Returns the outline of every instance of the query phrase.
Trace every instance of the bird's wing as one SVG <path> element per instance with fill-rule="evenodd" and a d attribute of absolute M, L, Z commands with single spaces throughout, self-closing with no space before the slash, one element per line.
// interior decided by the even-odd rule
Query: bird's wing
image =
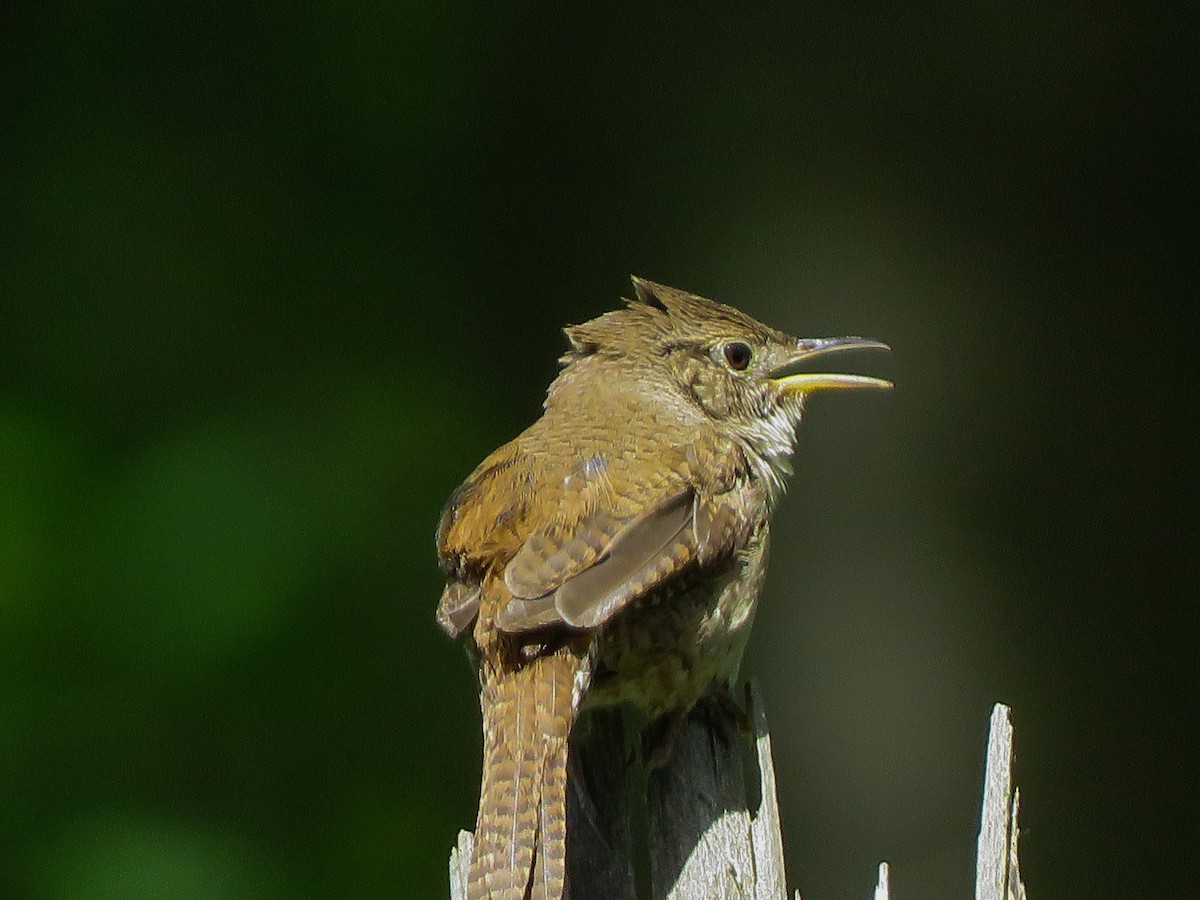
<path fill-rule="evenodd" d="M 448 580 L 437 608 L 436 619 L 439 625 L 452 637 L 456 637 L 467 627 L 477 614 L 482 589 L 479 584 L 468 583 L 452 578 Z"/>
<path fill-rule="evenodd" d="M 597 627 L 631 601 L 694 562 L 707 563 L 739 547 L 746 538 L 745 516 L 738 515 L 746 488 L 743 479 L 698 481 L 697 448 L 690 444 L 658 455 L 653 466 L 613 467 L 594 457 L 568 477 L 555 515 L 526 539 L 505 569 L 503 582 L 514 598 L 498 611 L 495 623 L 505 631 L 523 631 L 559 622 L 578 629 Z"/>
<path fill-rule="evenodd" d="M 530 457 L 521 453 L 515 440 L 497 449 L 454 491 L 443 508 L 436 535 L 440 565 L 447 580 L 437 611 L 437 621 L 452 638 L 461 633 L 478 614 L 483 580 L 493 561 L 504 554 L 505 547 L 519 546 L 522 541 L 521 530 L 529 495 L 525 492 L 497 487 L 497 482 L 505 482 L 504 488 L 533 480 Z"/>

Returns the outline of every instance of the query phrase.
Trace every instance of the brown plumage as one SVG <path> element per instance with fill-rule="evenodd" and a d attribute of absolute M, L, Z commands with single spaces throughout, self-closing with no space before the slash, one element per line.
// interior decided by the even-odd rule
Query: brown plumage
<path fill-rule="evenodd" d="M 566 332 L 572 344 L 537 423 L 485 459 L 449 499 L 438 528 L 438 550 L 447 582 L 437 619 L 452 636 L 468 630 L 479 667 L 484 734 L 483 776 L 469 891 L 472 900 L 548 900 L 563 897 L 566 880 L 566 798 L 568 738 L 580 708 L 629 701 L 654 716 L 685 714 L 710 687 L 734 680 L 765 571 L 770 515 L 780 495 L 806 393 L 819 389 L 889 386 L 879 379 L 842 375 L 781 375 L 782 369 L 802 359 L 839 349 L 884 346 L 864 339 L 796 340 L 727 306 L 635 278 L 636 300 Z"/>

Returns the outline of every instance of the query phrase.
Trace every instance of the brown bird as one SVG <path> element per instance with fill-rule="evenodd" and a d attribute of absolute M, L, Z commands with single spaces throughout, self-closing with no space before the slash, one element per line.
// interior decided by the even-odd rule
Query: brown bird
<path fill-rule="evenodd" d="M 782 493 L 806 396 L 818 390 L 891 387 L 881 379 L 845 374 L 785 374 L 794 365 L 829 352 L 887 346 L 859 337 L 797 340 L 726 305 L 634 277 L 636 299 L 587 323 L 565 329 L 571 345 L 537 422 L 484 460 L 447 501 L 436 537 L 447 584 L 438 608 L 438 621 L 453 637 L 467 629 L 479 669 L 484 740 L 483 775 L 469 886 L 470 900 L 548 900 L 564 896 L 566 877 L 566 799 L 569 736 L 580 709 L 631 701 L 652 717 L 683 717 L 707 691 L 735 679 L 765 572 L 770 515 Z"/>

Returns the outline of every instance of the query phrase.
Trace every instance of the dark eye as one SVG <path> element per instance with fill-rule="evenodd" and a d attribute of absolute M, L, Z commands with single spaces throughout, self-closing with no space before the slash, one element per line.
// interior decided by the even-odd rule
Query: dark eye
<path fill-rule="evenodd" d="M 744 371 L 750 364 L 753 357 L 753 350 L 748 344 L 738 341 L 732 341 L 724 345 L 723 352 L 726 361 L 731 368 L 737 371 Z"/>

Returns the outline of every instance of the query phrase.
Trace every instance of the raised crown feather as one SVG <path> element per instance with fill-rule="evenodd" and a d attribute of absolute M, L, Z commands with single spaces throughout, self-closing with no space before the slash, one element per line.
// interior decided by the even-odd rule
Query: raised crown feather
<path fill-rule="evenodd" d="M 763 341 L 786 337 L 736 309 L 701 296 L 631 275 L 634 291 L 634 298 L 622 298 L 627 307 L 605 313 L 594 319 L 564 329 L 572 348 L 559 360 L 567 365 L 583 357 L 597 353 L 623 353 L 647 346 L 647 338 L 653 344 L 663 341 L 696 341 L 734 337 L 758 337 Z"/>

